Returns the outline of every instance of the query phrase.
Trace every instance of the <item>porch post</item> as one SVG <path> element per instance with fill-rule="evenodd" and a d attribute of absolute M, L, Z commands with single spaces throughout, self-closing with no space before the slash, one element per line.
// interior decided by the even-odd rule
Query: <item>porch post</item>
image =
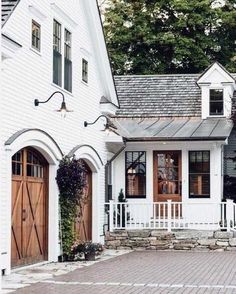
<path fill-rule="evenodd" d="M 167 231 L 170 232 L 171 232 L 171 208 L 172 200 L 167 200 L 167 218 L 168 226 Z"/>
<path fill-rule="evenodd" d="M 114 208 L 113 203 L 115 202 L 112 200 L 110 200 L 109 205 L 109 231 L 112 232 L 113 232 L 114 228 L 113 227 L 113 222 Z"/>
<path fill-rule="evenodd" d="M 233 209 L 233 200 L 229 199 L 227 199 L 226 202 L 226 212 L 227 228 L 228 233 L 231 229 L 231 225 L 233 222 L 234 221 L 233 216 L 234 216 Z"/>

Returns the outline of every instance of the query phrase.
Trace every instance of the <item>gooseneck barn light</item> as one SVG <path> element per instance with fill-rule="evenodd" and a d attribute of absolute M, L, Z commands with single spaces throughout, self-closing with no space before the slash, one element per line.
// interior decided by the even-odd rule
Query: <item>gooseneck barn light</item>
<path fill-rule="evenodd" d="M 62 117 L 66 117 L 66 113 L 70 112 L 74 112 L 72 111 L 67 109 L 65 101 L 65 97 L 63 93 L 59 91 L 57 91 L 53 93 L 48 99 L 44 101 L 40 101 L 37 99 L 34 100 L 34 104 L 35 106 L 39 106 L 39 104 L 43 104 L 49 102 L 54 95 L 57 94 L 61 94 L 62 96 L 62 101 L 61 106 L 59 110 L 55 110 L 58 112 L 60 112 Z"/>
<path fill-rule="evenodd" d="M 109 123 L 109 119 L 104 115 L 100 115 L 95 121 L 90 123 L 91 122 L 84 121 L 84 127 L 88 127 L 87 126 L 95 124 L 99 119 L 103 117 L 104 118 L 106 119 L 106 123 L 104 125 L 105 129 L 101 131 L 105 131 L 105 132 L 108 136 L 109 134 L 112 130 L 111 128 L 116 128 L 112 126 Z"/>

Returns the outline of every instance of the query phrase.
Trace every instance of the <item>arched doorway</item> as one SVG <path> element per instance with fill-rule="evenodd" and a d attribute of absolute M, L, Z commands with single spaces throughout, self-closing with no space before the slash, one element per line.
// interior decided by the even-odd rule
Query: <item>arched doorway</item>
<path fill-rule="evenodd" d="M 82 199 L 83 199 L 80 203 L 77 209 L 77 215 L 75 223 L 75 230 L 77 238 L 81 241 L 88 241 L 92 240 L 92 172 L 90 168 L 87 163 L 83 160 L 82 161 L 86 169 L 86 175 L 85 173 L 86 181 L 86 185 L 84 189 L 83 190 L 83 195 Z"/>
<path fill-rule="evenodd" d="M 12 209 L 11 244 L 11 263 L 12 267 L 31 264 L 42 261 L 47 259 L 48 251 L 48 169 L 48 164 L 44 157 L 35 149 L 30 147 L 27 147 L 20 150 L 12 156 Z"/>

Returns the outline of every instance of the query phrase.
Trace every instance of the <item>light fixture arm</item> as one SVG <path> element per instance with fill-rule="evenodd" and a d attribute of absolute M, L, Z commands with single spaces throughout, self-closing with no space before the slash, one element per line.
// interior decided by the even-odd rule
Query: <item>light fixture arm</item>
<path fill-rule="evenodd" d="M 61 94 L 62 96 L 63 102 L 61 103 L 65 103 L 65 98 L 63 93 L 59 91 L 57 91 L 53 93 L 52 94 L 48 99 L 44 101 L 40 101 L 37 99 L 34 100 L 34 104 L 35 106 L 39 106 L 39 104 L 43 104 L 48 102 L 55 94 Z"/>
<path fill-rule="evenodd" d="M 94 122 L 90 123 L 86 121 L 84 121 L 84 127 L 87 127 L 88 125 L 92 125 L 96 123 L 101 117 L 104 117 L 106 120 L 106 125 L 108 125 L 108 118 L 104 115 L 100 115 Z"/>

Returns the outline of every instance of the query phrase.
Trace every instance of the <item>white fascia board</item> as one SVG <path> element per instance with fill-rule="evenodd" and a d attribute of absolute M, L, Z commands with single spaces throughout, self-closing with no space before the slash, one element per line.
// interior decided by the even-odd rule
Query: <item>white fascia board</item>
<path fill-rule="evenodd" d="M 111 70 L 109 58 L 103 31 L 102 24 L 96 0 L 82 0 L 84 6 L 87 22 L 91 37 L 91 40 L 93 40 L 94 55 L 95 55 L 100 76 L 100 80 L 101 86 L 104 92 L 104 96 L 108 98 L 112 103 L 118 106 L 119 104 L 115 87 L 113 76 Z"/>
<path fill-rule="evenodd" d="M 211 83 L 210 79 L 209 78 L 213 71 L 217 70 L 224 80 L 222 80 L 222 82 L 226 82 L 230 83 L 235 84 L 235 81 L 231 75 L 225 70 L 224 70 L 222 66 L 221 66 L 216 62 L 203 74 L 197 82 L 198 85 L 202 85 L 207 83 Z M 213 80 L 212 82 L 214 82 Z"/>
<path fill-rule="evenodd" d="M 72 28 L 74 28 L 79 24 L 77 23 L 67 14 L 58 6 L 54 3 L 51 3 L 50 5 L 52 10 L 62 19 L 66 21 L 65 22 L 69 24 Z"/>
<path fill-rule="evenodd" d="M 1 50 L 2 58 L 3 60 L 8 58 L 12 58 L 18 49 L 21 48 L 21 45 L 14 41 L 10 38 L 2 34 L 1 37 Z"/>
<path fill-rule="evenodd" d="M 115 115 L 115 114 L 118 109 L 119 108 L 115 105 L 111 103 L 100 103 L 100 110 L 102 114 L 107 115 Z"/>

